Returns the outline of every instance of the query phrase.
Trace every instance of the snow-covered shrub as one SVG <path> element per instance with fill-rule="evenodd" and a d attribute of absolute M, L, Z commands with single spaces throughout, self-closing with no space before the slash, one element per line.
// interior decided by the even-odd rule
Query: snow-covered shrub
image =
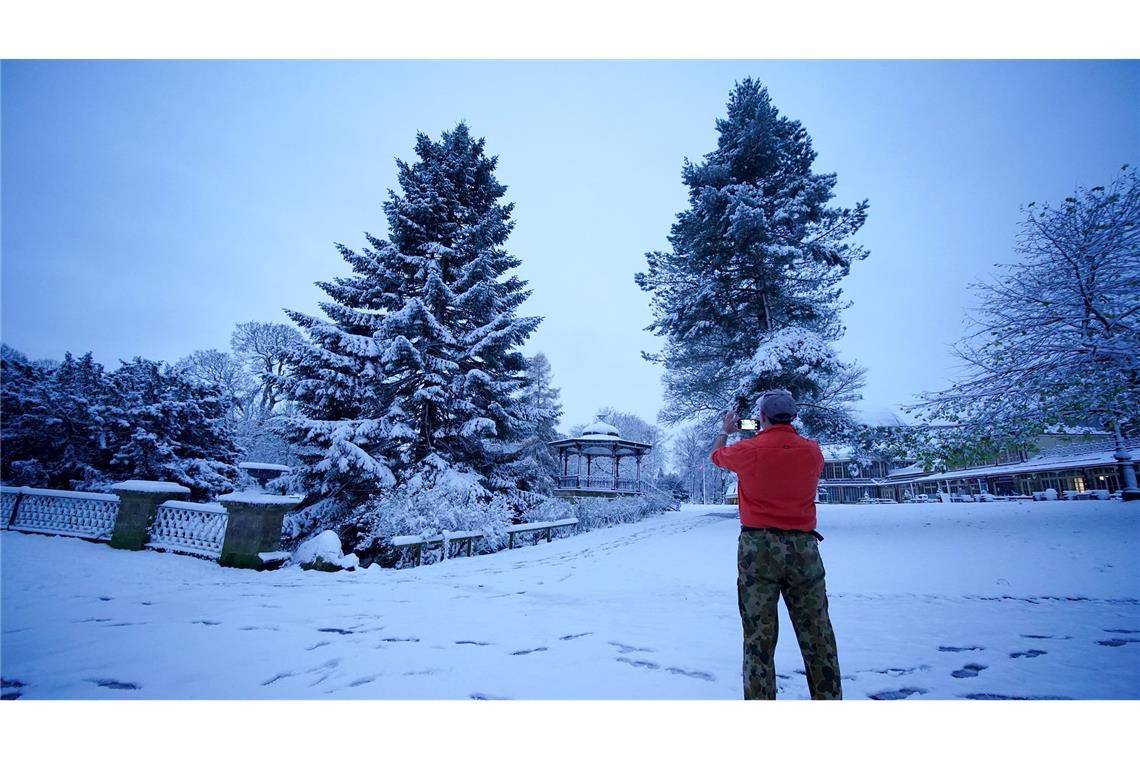
<path fill-rule="evenodd" d="M 524 522 L 540 522 L 568 518 L 578 518 L 578 529 L 586 531 L 623 523 L 635 522 L 664 512 L 670 504 L 668 499 L 655 496 L 641 495 L 612 498 L 584 497 L 571 499 L 553 498 L 537 503 L 523 514 Z"/>
<path fill-rule="evenodd" d="M 323 571 L 354 570 L 360 564 L 356 554 L 343 555 L 339 536 L 333 530 L 326 530 L 301 544 L 292 555 L 292 562 L 307 570 L 311 569 Z"/>
<path fill-rule="evenodd" d="M 511 495 L 494 494 L 483 486 L 479 474 L 459 467 L 452 467 L 440 457 L 428 456 L 422 470 L 403 484 L 383 495 L 375 497 L 357 510 L 350 521 L 353 529 L 352 546 L 369 561 L 376 560 L 386 564 L 394 564 L 399 558 L 385 547 L 385 539 L 398 535 L 436 536 L 445 531 L 478 531 L 484 536 L 479 548 L 494 550 L 502 546 L 506 539 L 506 528 L 510 526 L 515 504 Z"/>

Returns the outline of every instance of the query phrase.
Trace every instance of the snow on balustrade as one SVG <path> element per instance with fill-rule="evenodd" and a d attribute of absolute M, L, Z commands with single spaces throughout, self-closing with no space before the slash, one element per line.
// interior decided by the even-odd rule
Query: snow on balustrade
<path fill-rule="evenodd" d="M 217 500 L 223 504 L 236 504 L 262 506 L 287 506 L 299 505 L 302 500 L 301 496 L 285 496 L 247 491 L 220 495 Z"/>
<path fill-rule="evenodd" d="M 0 486 L 0 529 L 7 529 L 9 523 L 11 519 L 14 507 L 22 489 L 16 487 Z"/>
<path fill-rule="evenodd" d="M 119 503 L 118 497 L 106 494 L 88 493 L 42 489 L 24 487 L 19 490 L 20 496 L 11 528 L 21 531 L 87 538 L 98 540 L 109 540 L 114 529 Z"/>
<path fill-rule="evenodd" d="M 192 491 L 187 487 L 173 482 L 138 480 L 128 480 L 110 485 L 111 490 L 119 490 L 140 493 L 176 493 L 189 495 Z"/>
<path fill-rule="evenodd" d="M 159 549 L 215 559 L 219 559 L 223 545 L 228 518 L 225 508 L 218 504 L 207 504 L 169 500 L 160 504 L 148 534 L 148 548 Z"/>

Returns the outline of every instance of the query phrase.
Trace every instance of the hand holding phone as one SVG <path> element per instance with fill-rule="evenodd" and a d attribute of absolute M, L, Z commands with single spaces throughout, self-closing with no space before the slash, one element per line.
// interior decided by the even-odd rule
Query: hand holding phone
<path fill-rule="evenodd" d="M 749 431 L 758 430 L 758 421 L 754 419 L 741 419 L 737 418 L 737 430 Z"/>

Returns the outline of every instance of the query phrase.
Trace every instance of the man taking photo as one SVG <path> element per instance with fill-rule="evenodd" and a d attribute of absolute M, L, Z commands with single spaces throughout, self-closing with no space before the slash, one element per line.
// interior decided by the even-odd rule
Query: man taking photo
<path fill-rule="evenodd" d="M 785 390 L 766 393 L 759 402 L 759 434 L 728 447 L 727 436 L 738 431 L 739 417 L 732 411 L 723 420 L 724 433 L 715 438 L 712 462 L 737 474 L 739 511 L 742 525 L 738 546 L 738 599 L 744 634 L 744 699 L 776 699 L 774 655 L 778 634 L 778 601 L 782 594 L 799 643 L 812 699 L 842 699 L 842 693 L 836 641 L 828 613 L 824 567 L 817 544 L 815 499 L 824 462 L 818 443 L 799 435 L 791 424 L 799 411 L 793 396 Z"/>

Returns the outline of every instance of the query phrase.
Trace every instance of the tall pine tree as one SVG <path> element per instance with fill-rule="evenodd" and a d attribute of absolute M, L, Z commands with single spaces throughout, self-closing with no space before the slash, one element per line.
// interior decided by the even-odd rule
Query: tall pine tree
<path fill-rule="evenodd" d="M 849 404 L 859 398 L 863 371 L 839 360 L 831 344 L 842 335 L 840 281 L 867 252 L 847 241 L 865 222 L 868 204 L 865 200 L 848 209 L 829 206 L 837 176 L 812 173 L 815 151 L 803 125 L 780 115 L 763 86 L 747 78 L 730 93 L 727 118 L 717 120 L 718 146 L 700 164 L 684 163 L 683 180 L 689 189 L 689 208 L 679 213 L 670 233 L 671 251 L 647 253 L 647 270 L 635 276 L 639 287 L 652 294 L 653 321 L 648 329 L 667 339 L 663 352 L 644 357 L 665 366 L 666 404 L 661 419 L 671 424 L 688 419 L 708 420 L 733 407 L 742 413 L 753 410 L 761 392 L 777 388 L 789 389 L 801 402 L 801 418 L 810 432 L 827 435 L 850 425 Z"/>
<path fill-rule="evenodd" d="M 510 273 L 520 262 L 503 248 L 511 229 L 513 204 L 501 202 L 506 189 L 493 175 L 498 159 L 485 154 L 483 139 L 474 139 L 463 122 L 438 141 L 417 135 L 415 163 L 398 162 L 400 192 L 391 191 L 383 207 L 389 227 L 388 240 L 365 234 L 370 247 L 358 251 L 336 246 L 355 274 L 318 284 L 333 300 L 320 305 L 328 319 L 288 312 L 310 339 L 300 350 L 288 388 L 301 413 L 293 420 L 292 437 L 305 464 L 298 473 L 304 489 L 344 508 L 330 518 L 335 523 L 345 518 L 366 536 L 348 537 L 359 549 L 394 526 L 384 520 L 385 495 L 403 489 L 403 503 L 427 504 L 428 498 L 413 499 L 438 487 L 463 492 L 463 503 L 484 505 L 496 494 L 509 494 L 519 488 L 511 464 L 527 454 L 519 443 L 533 428 L 519 395 L 525 383 L 526 358 L 517 350 L 541 319 L 515 315 L 529 294 L 525 282 Z M 433 524 L 431 515 L 420 515 L 422 526 L 455 529 L 454 524 Z"/>

